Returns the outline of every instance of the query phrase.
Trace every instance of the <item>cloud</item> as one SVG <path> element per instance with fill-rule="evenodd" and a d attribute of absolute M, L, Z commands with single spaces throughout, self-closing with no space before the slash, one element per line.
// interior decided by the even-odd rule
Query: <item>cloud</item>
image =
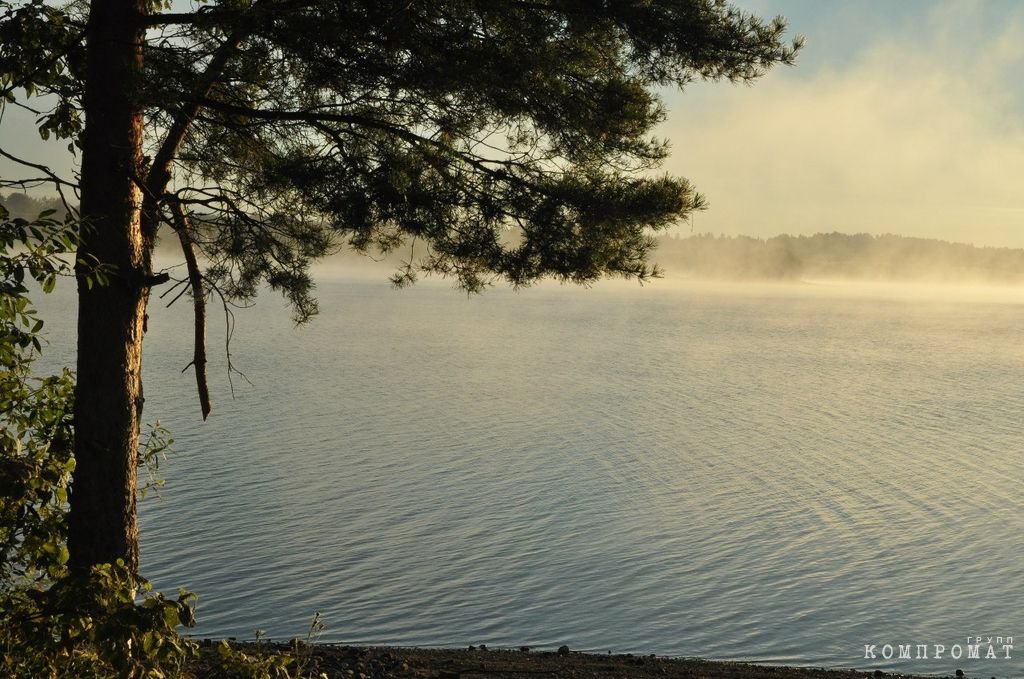
<path fill-rule="evenodd" d="M 665 169 L 689 177 L 710 200 L 710 210 L 695 217 L 695 230 L 760 236 L 825 231 L 892 233 L 994 245 L 1024 246 L 1024 91 L 1018 80 L 1024 60 L 1024 8 L 988 27 L 975 20 L 973 3 L 950 3 L 933 7 L 912 35 L 881 36 L 853 59 L 831 67 L 826 59 L 815 72 L 776 71 L 750 88 L 716 84 L 699 87 L 694 102 L 687 101 L 693 91 L 669 102 L 674 113 L 661 131 L 673 142 L 673 155 Z M 808 50 L 814 50 L 814 36 L 808 34 Z"/>

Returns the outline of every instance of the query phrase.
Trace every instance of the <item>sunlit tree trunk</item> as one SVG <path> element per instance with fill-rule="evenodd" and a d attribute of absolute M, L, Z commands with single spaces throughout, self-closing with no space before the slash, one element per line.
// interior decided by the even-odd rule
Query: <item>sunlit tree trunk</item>
<path fill-rule="evenodd" d="M 79 300 L 77 378 L 75 405 L 75 454 L 77 462 L 71 494 L 69 546 L 72 570 L 81 572 L 96 564 L 123 559 L 130 569 L 137 570 L 139 556 L 136 508 L 136 479 L 140 419 L 143 400 L 141 380 L 142 345 L 146 319 L 148 258 L 140 224 L 141 194 L 137 184 L 142 168 L 143 116 L 138 94 L 142 75 L 143 3 L 136 0 L 92 0 L 88 25 L 84 107 L 86 126 L 82 140 L 81 209 L 84 225 L 78 258 L 89 257 L 114 267 L 107 286 L 87 285 L 84 266 L 79 265 Z"/>

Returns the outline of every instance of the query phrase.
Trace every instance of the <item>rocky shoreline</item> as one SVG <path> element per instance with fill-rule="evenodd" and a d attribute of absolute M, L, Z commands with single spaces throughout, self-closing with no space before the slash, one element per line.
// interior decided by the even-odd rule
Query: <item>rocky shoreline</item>
<path fill-rule="evenodd" d="M 756 665 L 743 663 L 629 654 L 603 654 L 575 652 L 564 646 L 556 651 L 539 651 L 528 649 L 489 649 L 485 646 L 464 649 L 336 646 L 324 644 L 299 645 L 297 654 L 302 666 L 302 676 L 318 679 L 869 679 L 912 676 L 892 673 Z M 235 644 L 236 649 L 250 655 L 286 652 L 296 655 L 292 646 L 264 644 Z M 215 644 L 206 641 L 203 646 L 204 656 L 215 654 Z M 197 677 L 214 676 L 199 670 Z"/>

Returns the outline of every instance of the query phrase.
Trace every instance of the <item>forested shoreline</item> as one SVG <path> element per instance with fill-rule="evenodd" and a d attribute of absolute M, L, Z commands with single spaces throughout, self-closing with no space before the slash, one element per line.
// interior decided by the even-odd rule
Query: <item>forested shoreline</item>
<path fill-rule="evenodd" d="M 682 237 L 661 235 L 653 258 L 669 277 L 791 281 L 813 279 L 835 279 L 1007 284 L 1024 283 L 1024 249 L 984 247 L 938 240 L 892 235 L 820 233 L 812 236 L 782 235 L 766 239 L 743 236 L 722 236 L 703 234 Z"/>

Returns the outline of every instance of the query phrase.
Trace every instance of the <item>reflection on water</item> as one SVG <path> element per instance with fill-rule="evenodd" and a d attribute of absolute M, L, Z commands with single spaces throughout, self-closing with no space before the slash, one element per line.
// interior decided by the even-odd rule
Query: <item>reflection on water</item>
<path fill-rule="evenodd" d="M 231 354 L 254 385 L 235 380 L 236 398 L 228 393 L 223 355 L 211 355 L 215 411 L 206 425 L 199 420 L 191 373 L 179 374 L 191 355 L 187 308 L 153 313 L 146 365 L 147 414 L 173 429 L 178 451 L 164 468 L 169 480 L 163 500 L 143 504 L 143 571 L 162 588 L 186 587 L 201 593 L 199 634 L 250 637 L 257 626 L 280 638 L 300 634 L 314 611 L 321 611 L 330 641 L 419 645 L 524 644 L 951 674 L 956 667 L 990 677 L 1024 674 L 1020 660 L 864 660 L 864 644 L 959 644 L 969 636 L 1024 635 L 1022 536 L 1024 313 L 1020 292 L 944 294 L 824 285 L 740 287 L 598 285 L 596 292 L 548 286 L 518 294 L 499 289 L 472 300 L 433 283 L 396 293 L 380 282 L 334 280 L 321 285 L 323 314 L 310 326 L 295 331 L 278 299 L 268 296 L 240 316 Z"/>

